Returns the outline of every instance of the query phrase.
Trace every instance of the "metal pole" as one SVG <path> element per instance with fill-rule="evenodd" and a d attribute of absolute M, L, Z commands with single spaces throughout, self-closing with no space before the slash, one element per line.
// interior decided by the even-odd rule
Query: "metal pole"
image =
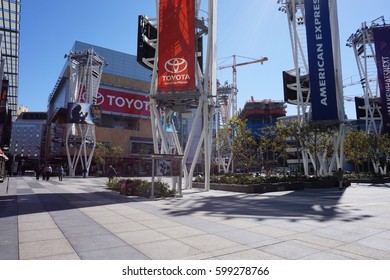
<path fill-rule="evenodd" d="M 151 187 L 151 193 L 150 198 L 153 199 L 154 199 L 154 191 L 155 185 L 154 187 L 155 173 L 155 157 L 156 156 L 152 155 L 152 172 Z"/>

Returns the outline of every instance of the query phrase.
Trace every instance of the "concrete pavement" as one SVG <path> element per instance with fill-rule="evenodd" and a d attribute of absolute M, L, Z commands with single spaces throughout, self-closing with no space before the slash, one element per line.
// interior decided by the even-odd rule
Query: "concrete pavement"
<path fill-rule="evenodd" d="M 48 181 L 37 181 L 32 177 L 10 177 L 6 194 L 7 181 L 0 185 L 0 259 L 11 260 L 52 259 L 56 260 L 71 259 L 109 259 L 113 260 L 148 259 L 160 260 L 179 259 L 258 259 L 275 260 L 286 259 L 305 260 L 390 259 L 390 185 L 354 184 L 343 192 L 333 189 L 307 189 L 293 192 L 289 191 L 259 194 L 248 194 L 219 191 L 184 190 L 182 198 L 152 199 L 123 196 L 105 189 L 106 178 L 65 178 L 60 182 L 56 177 Z"/>

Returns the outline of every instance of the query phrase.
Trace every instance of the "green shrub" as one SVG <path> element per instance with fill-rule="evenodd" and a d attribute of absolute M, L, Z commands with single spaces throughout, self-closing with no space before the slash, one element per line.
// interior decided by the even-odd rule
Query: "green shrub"
<path fill-rule="evenodd" d="M 171 189 L 168 183 L 160 181 L 156 181 L 154 185 L 154 191 L 155 197 L 171 197 L 175 196 L 176 192 L 176 190 L 175 189 Z"/>
<path fill-rule="evenodd" d="M 283 182 L 304 181 L 308 182 L 315 181 L 319 181 L 330 180 L 334 178 L 333 176 L 299 176 L 295 175 L 287 176 L 255 176 L 251 174 L 247 174 L 243 173 L 236 174 L 228 173 L 229 174 L 215 175 L 210 177 L 210 183 L 228 184 L 232 184 L 247 185 L 265 183 L 278 183 Z M 193 181 L 198 182 L 204 182 L 204 178 L 199 176 Z"/>
<path fill-rule="evenodd" d="M 120 191 L 120 184 L 122 180 L 125 180 L 122 178 L 118 177 L 114 177 L 112 180 L 107 182 L 106 184 L 108 189 L 110 189 L 116 191 Z"/>
<path fill-rule="evenodd" d="M 106 183 L 107 187 L 111 190 L 115 191 L 120 192 L 122 187 L 131 185 L 131 189 L 130 193 L 135 196 L 150 197 L 151 191 L 151 183 L 145 180 L 139 179 L 132 179 L 115 177 L 111 181 Z M 176 195 L 176 191 L 170 187 L 168 183 L 160 181 L 156 181 L 154 185 L 154 197 L 172 197 Z"/>

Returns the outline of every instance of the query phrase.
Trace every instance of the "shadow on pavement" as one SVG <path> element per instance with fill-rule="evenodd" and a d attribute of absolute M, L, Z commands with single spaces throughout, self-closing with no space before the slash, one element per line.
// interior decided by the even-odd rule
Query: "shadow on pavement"
<path fill-rule="evenodd" d="M 181 216 L 192 215 L 198 212 L 206 213 L 211 216 L 217 216 L 229 218 L 238 217 L 251 217 L 260 220 L 283 218 L 295 222 L 303 218 L 322 222 L 337 218 L 343 221 L 353 221 L 365 219 L 373 216 L 370 215 L 355 215 L 359 209 L 352 208 L 348 209 L 348 206 L 340 207 L 339 201 L 344 193 L 334 189 L 307 189 L 309 190 L 292 191 L 282 195 L 273 193 L 266 193 L 261 195 L 255 194 L 242 194 L 223 196 L 205 196 L 199 199 L 192 201 L 167 201 L 165 210 L 168 215 Z M 185 208 L 180 205 L 185 203 Z"/>
<path fill-rule="evenodd" d="M 359 209 L 349 208 L 347 204 L 340 208 L 339 202 L 344 193 L 335 189 L 308 189 L 296 191 L 256 194 L 230 193 L 215 195 L 216 193 L 192 190 L 182 198 L 165 199 L 161 201 L 164 213 L 173 216 L 182 216 L 191 215 L 201 212 L 211 216 L 220 216 L 228 219 L 242 217 L 250 217 L 259 220 L 283 218 L 295 222 L 303 218 L 318 221 L 325 221 L 338 218 L 343 221 L 354 221 L 372 217 L 368 215 L 358 215 Z M 149 199 L 134 197 L 126 197 L 114 192 L 103 191 L 101 192 L 69 193 L 29 193 L 10 196 L 0 196 L 0 217 L 6 217 L 18 215 L 66 210 L 133 202 L 150 201 Z"/>

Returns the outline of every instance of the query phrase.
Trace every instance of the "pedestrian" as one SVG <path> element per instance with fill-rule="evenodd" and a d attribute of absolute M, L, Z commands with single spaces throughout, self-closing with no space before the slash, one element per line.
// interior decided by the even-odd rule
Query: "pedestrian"
<path fill-rule="evenodd" d="M 52 167 L 50 165 L 50 164 L 46 166 L 46 173 L 45 171 L 46 175 L 46 181 L 49 181 L 50 178 L 52 173 Z"/>
<path fill-rule="evenodd" d="M 44 165 L 43 167 L 42 165 L 42 179 L 43 181 L 46 180 L 48 171 L 48 165 Z"/>
<path fill-rule="evenodd" d="M 83 178 L 86 178 L 87 170 L 86 168 L 83 168 L 82 172 L 83 174 Z"/>
<path fill-rule="evenodd" d="M 60 181 L 62 181 L 63 180 L 64 170 L 63 166 L 61 165 L 59 168 L 58 172 L 59 180 Z"/>
<path fill-rule="evenodd" d="M 34 171 L 35 171 L 36 180 L 40 180 L 39 179 L 41 172 L 41 167 L 38 165 L 37 164 Z"/>
<path fill-rule="evenodd" d="M 108 177 L 110 183 L 111 181 L 117 174 L 117 173 L 113 166 L 111 165 L 110 164 L 108 172 Z"/>
<path fill-rule="evenodd" d="M 336 171 L 335 175 L 337 179 L 338 183 L 339 190 L 343 190 L 343 184 L 344 176 L 344 172 L 341 167 L 340 169 L 339 167 L 338 171 Z"/>

